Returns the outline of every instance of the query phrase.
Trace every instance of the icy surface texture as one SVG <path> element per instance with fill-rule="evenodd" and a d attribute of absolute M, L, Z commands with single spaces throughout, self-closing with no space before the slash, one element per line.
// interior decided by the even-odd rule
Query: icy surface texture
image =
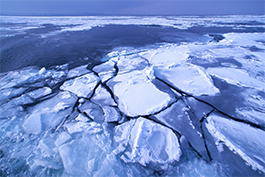
<path fill-rule="evenodd" d="M 156 170 L 163 169 L 165 170 L 168 169 L 168 165 L 176 161 L 180 161 L 181 151 L 177 136 L 170 129 L 151 121 L 144 118 L 139 118 L 136 120 L 132 120 L 116 127 L 114 133 L 114 139 L 116 144 L 118 144 L 118 148 L 116 149 L 116 153 L 121 153 L 121 159 L 128 163 L 133 163 L 137 162 L 144 166 L 147 166 Z"/>
<path fill-rule="evenodd" d="M 83 65 L 83 66 L 78 67 L 71 70 L 70 69 L 67 75 L 67 78 L 72 78 L 80 76 L 88 73 L 90 72 L 92 72 L 87 69 L 87 65 Z"/>
<path fill-rule="evenodd" d="M 29 116 L 26 119 L 23 125 L 24 128 L 26 132 L 34 134 L 38 134 L 42 131 L 47 130 L 51 128 L 55 128 L 72 112 L 73 107 L 77 101 L 77 97 L 73 94 L 67 91 L 63 92 L 61 92 L 57 95 L 50 99 L 44 101 L 40 103 L 33 107 L 31 112 Z"/>
<path fill-rule="evenodd" d="M 219 91 L 214 85 L 210 76 L 206 74 L 203 70 L 198 67 L 194 65 L 176 65 L 178 66 L 173 66 L 169 68 L 155 68 L 155 76 L 162 80 L 163 80 L 173 87 L 177 89 L 186 93 L 191 94 L 195 96 L 206 95 L 214 95 L 219 93 Z"/>
<path fill-rule="evenodd" d="M 265 75 L 264 16 L 245 16 L 207 17 L 202 18 L 192 17 L 57 17 L 53 19 L 49 17 L 1 17 L 1 22 L 9 22 L 0 30 L 9 31 L 12 36 L 0 35 L 11 40 L 19 34 L 23 36 L 26 30 L 34 28 L 42 28 L 44 24 L 60 25 L 52 34 L 35 34 L 39 39 L 48 40 L 50 35 L 77 33 L 71 32 L 109 24 L 159 25 L 177 28 L 183 38 L 187 37 L 186 30 L 191 34 L 203 30 L 201 35 L 207 40 L 198 42 L 187 41 L 171 44 L 158 43 L 140 48 L 126 47 L 115 48 L 94 64 L 91 58 L 85 58 L 83 63 L 68 70 L 69 63 L 61 66 L 41 67 L 29 67 L 0 74 L 0 176 L 129 176 L 264 176 L 265 170 L 264 150 L 265 124 Z M 9 28 L 10 24 L 16 23 L 21 22 L 19 28 Z M 162 28 L 158 26 L 145 26 L 144 29 Z M 221 32 L 208 33 L 216 30 Z M 169 38 L 178 38 L 178 35 Z"/>
<path fill-rule="evenodd" d="M 263 140 L 265 133 L 263 130 L 257 129 L 246 124 L 232 120 L 224 116 L 212 113 L 205 121 L 205 126 L 207 130 L 213 139 L 214 144 L 210 144 L 210 137 L 207 137 L 208 141 L 208 145 L 217 150 L 222 158 L 226 158 L 222 156 L 226 153 L 223 146 L 225 146 L 235 153 L 239 155 L 245 162 L 249 166 L 253 169 L 262 171 L 264 174 L 265 170 L 264 165 L 265 163 L 264 158 L 265 154 L 263 149 L 265 148 L 265 144 Z M 237 168 L 241 171 L 245 170 L 241 163 Z M 217 157 L 213 156 L 213 158 L 219 158 Z M 233 164 L 236 166 L 237 164 Z"/>
<path fill-rule="evenodd" d="M 117 98 L 118 104 L 119 109 L 127 115 L 132 117 L 142 115 L 147 115 L 152 114 L 159 111 L 171 103 L 175 99 L 167 93 L 161 91 L 157 88 L 152 83 L 144 72 L 145 71 L 135 71 L 118 75 L 107 83 L 110 87 Z"/>
<path fill-rule="evenodd" d="M 209 159 L 202 135 L 200 128 L 200 123 L 198 119 L 191 113 L 188 107 L 184 104 L 182 100 L 178 100 L 178 101 L 165 110 L 153 116 L 153 119 L 158 121 L 166 125 L 182 135 L 185 136 L 195 150 L 202 156 L 206 159 Z"/>
<path fill-rule="evenodd" d="M 99 78 L 95 75 L 92 73 L 90 73 L 83 76 L 78 77 L 74 79 L 66 81 L 59 89 L 66 90 L 70 91 L 75 94 L 79 97 L 83 97 L 88 98 L 92 95 L 94 89 L 98 83 L 99 82 Z"/>

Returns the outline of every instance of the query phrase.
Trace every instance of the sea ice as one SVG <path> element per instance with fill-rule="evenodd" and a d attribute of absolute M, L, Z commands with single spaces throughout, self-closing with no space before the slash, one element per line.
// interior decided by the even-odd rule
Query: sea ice
<path fill-rule="evenodd" d="M 179 161 L 182 153 L 179 145 L 177 136 L 170 129 L 145 118 L 138 118 L 138 119 L 127 122 L 116 127 L 114 134 L 114 139 L 118 145 L 117 151 L 121 154 L 121 158 L 124 162 L 129 163 L 140 163 L 141 165 L 149 167 L 158 170 L 166 170 L 170 164 Z M 125 148 L 120 147 L 122 142 L 122 146 Z"/>
<path fill-rule="evenodd" d="M 87 69 L 87 65 L 82 65 L 84 66 L 80 66 L 70 70 L 69 71 L 66 78 L 72 78 L 80 76 L 91 72 L 91 71 Z"/>
<path fill-rule="evenodd" d="M 104 120 L 104 113 L 101 107 L 94 103 L 87 101 L 85 102 L 79 106 L 79 110 L 84 113 L 91 119 L 97 122 L 103 122 Z"/>
<path fill-rule="evenodd" d="M 94 94 L 92 98 L 91 97 L 91 101 L 99 105 L 107 105 L 116 106 L 116 104 L 112 98 L 110 93 L 108 92 L 106 88 L 105 88 L 101 85 L 99 85 L 96 89 Z"/>
<path fill-rule="evenodd" d="M 131 72 L 123 74 L 118 75 L 106 83 L 111 88 L 113 92 L 116 97 L 115 100 L 118 101 L 118 105 L 119 109 L 127 115 L 132 117 L 142 115 L 147 115 L 152 114 L 159 111 L 174 101 L 175 99 L 173 96 L 165 92 L 163 92 L 156 87 L 152 83 L 144 72 L 136 70 Z"/>
<path fill-rule="evenodd" d="M 202 156 L 205 158 L 203 159 L 209 160 L 209 159 L 202 135 L 200 128 L 200 123 L 198 119 L 193 117 L 196 115 L 193 115 L 190 111 L 190 109 L 186 106 L 182 100 L 178 100 L 177 102 L 171 105 L 171 106 L 157 114 L 153 116 L 151 116 L 151 118 L 173 129 L 177 132 L 186 137 L 186 138 L 190 143 L 193 148 Z"/>
<path fill-rule="evenodd" d="M 217 150 L 223 159 L 225 156 L 224 145 L 228 147 L 230 151 L 232 151 L 240 156 L 245 162 L 245 164 L 252 167 L 252 169 L 257 170 L 257 169 L 265 173 L 265 167 L 264 169 L 265 161 L 264 159 L 265 155 L 265 145 L 264 141 L 265 133 L 263 130 L 253 127 L 247 124 L 235 121 L 228 118 L 220 114 L 212 113 L 205 121 L 205 126 L 213 139 L 213 141 L 209 139 L 210 137 L 206 135 L 207 146 L 211 149 L 210 153 L 215 151 L 213 149 L 214 147 L 216 152 Z M 244 172 L 244 166 L 238 166 L 237 168 Z M 214 159 L 218 158 L 219 155 L 215 155 L 211 154 Z M 239 164 L 240 160 L 234 164 L 235 166 Z"/>
<path fill-rule="evenodd" d="M 116 72 L 115 66 L 118 60 L 118 57 L 115 57 L 106 62 L 101 64 L 94 67 L 93 70 L 94 72 L 98 73 L 98 75 L 100 78 L 102 82 L 104 82 L 108 80 L 114 76 Z"/>
<path fill-rule="evenodd" d="M 145 52 L 141 52 L 139 55 L 148 60 L 151 65 L 155 66 L 159 66 L 163 67 L 168 66 L 166 67 L 175 66 L 173 65 L 184 63 L 187 59 L 189 55 L 188 54 L 189 51 L 186 46 L 182 45 L 182 46 L 171 45 L 167 45 L 155 50 L 150 50 Z"/>
<path fill-rule="evenodd" d="M 69 115 L 71 114 L 73 106 L 74 106 L 77 100 L 77 97 L 73 94 L 67 91 L 63 91 L 65 92 L 60 92 L 55 96 L 36 105 L 30 109 L 30 113 L 26 119 L 23 125 L 24 129 L 29 133 L 33 133 L 36 134 L 41 132 L 42 131 L 47 130 L 51 128 L 56 128 L 62 121 L 64 119 Z"/>
<path fill-rule="evenodd" d="M 173 87 L 179 90 L 195 96 L 206 95 L 211 95 L 211 96 L 215 95 L 219 93 L 219 91 L 214 85 L 210 76 L 197 66 L 190 64 L 187 64 L 183 65 L 178 65 L 167 68 L 163 67 L 156 67 L 154 68 L 155 74 L 155 76 L 162 80 Z"/>
<path fill-rule="evenodd" d="M 196 98 L 190 97 L 183 97 L 183 100 L 188 107 L 190 107 L 191 111 L 195 114 L 198 119 L 201 120 L 209 113 L 213 110 L 213 107 L 210 106 L 205 103 L 202 102 L 195 99 Z"/>
<path fill-rule="evenodd" d="M 94 74 L 92 73 L 91 73 L 84 75 L 64 82 L 64 84 L 59 88 L 62 90 L 66 90 L 71 92 L 75 94 L 79 97 L 83 97 L 88 98 L 92 95 L 94 89 L 98 83 L 99 82 L 99 78 Z"/>
<path fill-rule="evenodd" d="M 205 71 L 208 73 L 213 76 L 218 77 L 225 80 L 228 83 L 235 85 L 246 87 L 254 88 L 262 90 L 265 90 L 265 83 L 251 77 L 250 77 L 248 73 L 240 69 L 238 69 L 222 67 L 223 68 L 209 68 Z"/>
<path fill-rule="evenodd" d="M 125 73 L 128 72 L 135 70 L 143 70 L 149 64 L 148 61 L 140 57 L 136 54 L 131 54 L 133 55 L 126 55 L 120 56 L 118 62 L 117 61 L 117 66 L 119 70 L 119 74 Z"/>
<path fill-rule="evenodd" d="M 53 92 L 52 91 L 49 87 L 44 87 L 36 90 L 30 91 L 32 92 L 27 93 L 27 95 L 34 99 L 37 99 L 47 95 Z"/>

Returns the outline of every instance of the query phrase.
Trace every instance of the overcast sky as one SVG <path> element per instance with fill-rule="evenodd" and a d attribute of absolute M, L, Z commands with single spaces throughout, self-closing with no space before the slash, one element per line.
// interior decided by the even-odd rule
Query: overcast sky
<path fill-rule="evenodd" d="M 96 0 L 98 1 L 90 0 L 77 1 L 71 0 L 26 0 L 28 1 L 20 0 L 0 0 L 1 14 L 45 14 L 49 15 L 56 14 L 85 14 L 90 13 L 112 15 L 205 15 L 250 14 L 264 14 L 265 0 L 158 0 L 160 1 L 152 0 L 104 0 Z"/>

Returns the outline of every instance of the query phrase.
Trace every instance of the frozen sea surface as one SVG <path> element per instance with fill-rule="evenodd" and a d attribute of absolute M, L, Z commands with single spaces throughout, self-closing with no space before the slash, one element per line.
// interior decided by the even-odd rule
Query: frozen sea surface
<path fill-rule="evenodd" d="M 265 16 L 245 16 L 181 17 L 170 16 L 164 17 L 142 17 L 138 16 L 114 17 L 21 17 L 1 16 L 0 36 L 1 40 L 0 90 L 0 176 L 166 176 L 265 176 L 264 136 L 265 132 Z"/>

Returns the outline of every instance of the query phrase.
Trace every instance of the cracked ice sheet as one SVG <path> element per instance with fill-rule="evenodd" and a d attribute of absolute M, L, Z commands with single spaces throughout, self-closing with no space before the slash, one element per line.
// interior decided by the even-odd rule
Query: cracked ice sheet
<path fill-rule="evenodd" d="M 79 97 L 84 97 L 89 98 L 93 92 L 94 89 L 98 83 L 100 79 L 93 73 L 91 73 L 84 75 L 64 82 L 64 84 L 59 88 L 62 90 L 66 90 L 71 92 L 75 94 Z"/>
<path fill-rule="evenodd" d="M 265 90 L 265 83 L 258 80 L 254 78 L 250 77 L 248 73 L 240 69 L 238 69 L 222 67 L 223 68 L 209 68 L 205 71 L 208 73 L 213 76 L 219 77 L 220 78 L 231 84 L 240 86 L 253 88 L 261 90 Z"/>
<path fill-rule="evenodd" d="M 204 157 L 204 159 L 209 160 L 202 135 L 200 127 L 200 123 L 198 119 L 192 114 L 190 110 L 184 103 L 181 99 L 166 109 L 150 117 L 152 119 L 162 123 L 169 127 L 173 129 L 177 132 L 186 137 L 188 141 L 189 141 L 191 145 L 200 155 Z"/>
<path fill-rule="evenodd" d="M 55 96 L 36 105 L 30 109 L 30 113 L 25 121 L 24 120 L 23 126 L 26 132 L 34 134 L 38 134 L 45 130 L 47 130 L 51 128 L 54 128 L 61 123 L 61 121 L 69 115 L 71 114 L 72 110 L 73 107 L 77 100 L 77 97 L 73 94 L 67 91 L 64 91 L 59 93 Z"/>
<path fill-rule="evenodd" d="M 265 166 L 264 168 L 265 162 L 264 158 L 265 156 L 265 141 L 264 143 L 265 132 L 259 129 L 250 126 L 250 125 L 239 122 L 229 119 L 223 117 L 216 114 L 211 114 L 207 119 L 208 123 L 205 124 L 209 132 L 214 139 L 216 143 L 223 142 L 231 151 L 235 151 L 245 161 L 247 165 L 252 166 L 252 168 L 260 170 L 265 173 Z M 219 152 L 223 150 L 219 147 Z"/>
<path fill-rule="evenodd" d="M 140 52 L 139 55 L 142 57 L 147 59 L 152 66 L 172 66 L 178 64 L 185 63 L 189 55 L 190 50 L 186 47 L 188 46 L 183 45 L 177 46 L 179 45 L 166 45 L 154 50 L 149 50 L 144 52 Z"/>
<path fill-rule="evenodd" d="M 195 65 L 189 64 L 185 64 L 187 65 L 178 65 L 167 68 L 163 67 L 158 67 L 154 68 L 155 74 L 155 76 L 162 80 L 173 87 L 177 89 L 192 95 L 197 96 L 204 95 L 208 95 L 212 96 L 218 94 L 219 90 L 215 87 L 211 78 L 207 73 L 205 73 L 203 69 Z"/>
<path fill-rule="evenodd" d="M 182 153 L 178 141 L 178 139 L 171 129 L 170 129 L 145 118 L 138 118 L 138 119 L 127 122 L 116 127 L 115 129 L 114 138 L 117 145 L 118 143 L 118 148 L 116 149 L 116 153 L 121 153 L 121 159 L 127 163 L 133 163 L 137 162 L 144 166 L 150 167 L 156 169 L 167 169 L 170 164 L 180 160 L 180 157 Z"/>
<path fill-rule="evenodd" d="M 167 106 L 176 99 L 170 94 L 161 91 L 154 85 L 152 83 L 148 78 L 144 71 L 137 71 L 137 70 L 129 73 L 117 75 L 116 77 L 107 82 L 107 84 L 112 90 L 118 102 L 119 109 L 127 115 L 132 117 L 142 115 L 147 115 L 152 114 L 159 111 Z"/>

